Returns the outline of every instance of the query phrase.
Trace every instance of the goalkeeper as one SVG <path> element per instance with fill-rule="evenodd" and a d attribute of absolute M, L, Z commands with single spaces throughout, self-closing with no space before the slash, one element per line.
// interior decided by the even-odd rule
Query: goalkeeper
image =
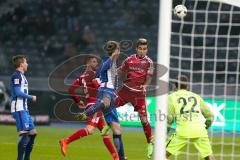
<path fill-rule="evenodd" d="M 214 160 L 214 157 L 212 153 L 212 149 L 209 140 L 207 130 L 212 124 L 214 118 L 213 114 L 200 96 L 192 92 L 188 91 L 188 77 L 183 75 L 178 78 L 178 82 L 175 85 L 178 90 L 170 94 L 168 98 L 168 125 L 169 126 L 174 122 L 176 122 L 176 133 L 170 136 L 166 146 L 166 151 L 167 149 L 166 156 L 167 158 L 172 155 L 179 155 L 180 151 L 188 142 L 192 142 L 201 155 L 201 158 L 208 160 Z M 168 132 L 169 132 L 170 128 L 168 126 Z"/>

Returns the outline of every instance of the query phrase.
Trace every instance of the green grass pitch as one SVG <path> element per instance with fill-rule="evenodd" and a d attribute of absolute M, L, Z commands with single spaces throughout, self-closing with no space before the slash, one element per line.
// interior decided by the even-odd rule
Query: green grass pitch
<path fill-rule="evenodd" d="M 66 158 L 61 155 L 58 140 L 71 134 L 78 129 L 76 128 L 59 128 L 41 127 L 37 127 L 38 134 L 33 152 L 31 158 L 33 160 L 66 160 L 110 160 L 112 159 L 110 155 L 103 144 L 101 136 L 97 132 L 94 135 L 85 137 L 69 145 Z M 131 131 L 123 131 L 123 137 L 126 155 L 128 156 L 129 160 L 146 160 L 146 141 L 143 132 Z M 16 145 L 18 138 L 15 126 L 10 126 L 0 125 L 0 160 L 12 160 L 16 159 L 17 150 Z M 224 148 L 220 144 L 216 145 L 213 145 L 213 150 L 216 155 L 216 159 L 220 159 L 220 153 L 224 152 L 223 153 L 227 155 L 232 153 L 233 146 L 227 143 L 232 143 L 232 137 L 224 137 Z M 234 149 L 236 154 L 240 155 L 240 139 L 238 136 L 235 140 L 236 145 Z M 196 153 L 196 150 L 190 146 L 190 151 L 191 153 L 189 158 L 192 160 L 199 159 L 192 153 Z M 214 137 L 213 139 L 214 143 L 221 143 L 221 137 Z M 178 157 L 177 159 L 183 160 L 187 157 L 183 154 Z M 231 159 L 224 156 L 224 160 Z M 237 160 L 239 157 L 233 158 Z M 170 158 L 174 160 L 174 157 Z"/>

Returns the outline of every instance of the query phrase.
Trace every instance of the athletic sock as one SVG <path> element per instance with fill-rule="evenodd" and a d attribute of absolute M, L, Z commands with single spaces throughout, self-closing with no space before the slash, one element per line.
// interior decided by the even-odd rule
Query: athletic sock
<path fill-rule="evenodd" d="M 113 138 L 114 144 L 118 152 L 119 160 L 125 160 L 124 149 L 123 143 L 122 140 L 121 135 L 113 135 Z"/>
<path fill-rule="evenodd" d="M 143 125 L 143 129 L 145 134 L 146 140 L 147 138 L 147 143 L 150 143 L 152 138 L 151 127 L 149 123 L 148 122 L 145 124 L 141 124 Z"/>
<path fill-rule="evenodd" d="M 33 148 L 34 142 L 36 135 L 37 134 L 33 135 L 29 135 L 29 140 L 25 150 L 25 153 L 24 160 L 30 160 L 30 155 Z"/>
<path fill-rule="evenodd" d="M 110 152 L 114 159 L 117 155 L 117 153 L 110 139 L 109 135 L 105 135 L 103 138 L 103 141 L 109 152 Z"/>
<path fill-rule="evenodd" d="M 18 146 L 18 155 L 17 160 L 22 160 L 23 159 L 24 151 L 25 153 L 26 146 L 29 140 L 28 135 L 28 133 L 23 133 L 19 135 Z"/>
<path fill-rule="evenodd" d="M 81 129 L 79 130 L 72 135 L 66 139 L 67 144 L 68 144 L 78 139 L 88 135 L 88 133 L 87 129 Z"/>

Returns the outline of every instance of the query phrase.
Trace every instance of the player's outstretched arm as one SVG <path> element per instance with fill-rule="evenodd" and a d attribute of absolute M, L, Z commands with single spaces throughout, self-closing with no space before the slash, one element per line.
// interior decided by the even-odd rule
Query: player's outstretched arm
<path fill-rule="evenodd" d="M 212 124 L 214 120 L 214 115 L 210 109 L 206 104 L 202 98 L 201 97 L 201 102 L 200 103 L 201 107 L 201 111 L 203 115 L 206 119 L 205 126 L 206 124 L 206 129 L 208 129 Z"/>

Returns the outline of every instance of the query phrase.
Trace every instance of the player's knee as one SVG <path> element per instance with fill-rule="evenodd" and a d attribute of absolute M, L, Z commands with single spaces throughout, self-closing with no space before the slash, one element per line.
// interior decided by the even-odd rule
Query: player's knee
<path fill-rule="evenodd" d="M 104 97 L 102 101 L 102 103 L 103 103 L 105 107 L 109 107 L 111 102 L 109 98 L 105 97 Z"/>
<path fill-rule="evenodd" d="M 93 134 L 95 132 L 95 128 L 91 126 L 86 126 L 86 131 L 87 129 L 88 134 Z"/>
<path fill-rule="evenodd" d="M 114 129 L 113 131 L 114 135 L 121 135 L 121 129 Z"/>
<path fill-rule="evenodd" d="M 149 124 L 148 120 L 144 118 L 145 119 L 141 119 L 141 122 L 143 126 L 145 126 Z"/>
<path fill-rule="evenodd" d="M 120 125 L 112 125 L 111 127 L 114 134 L 116 135 L 120 135 L 121 133 L 121 129 Z"/>
<path fill-rule="evenodd" d="M 31 130 L 29 133 L 29 135 L 35 135 L 35 136 L 39 133 L 35 130 Z"/>
<path fill-rule="evenodd" d="M 204 158 L 206 160 L 215 160 L 214 156 L 212 155 L 210 155 Z"/>

